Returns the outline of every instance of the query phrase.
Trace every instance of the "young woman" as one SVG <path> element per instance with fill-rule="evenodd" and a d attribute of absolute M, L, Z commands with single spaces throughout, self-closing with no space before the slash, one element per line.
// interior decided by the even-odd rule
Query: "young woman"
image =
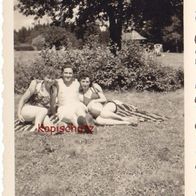
<path fill-rule="evenodd" d="M 80 100 L 87 106 L 88 110 L 96 120 L 95 122 L 100 125 L 111 125 L 126 124 L 137 125 L 137 119 L 133 118 L 123 117 L 117 114 L 116 115 L 117 107 L 116 103 L 112 101 L 108 101 L 105 96 L 102 89 L 97 83 L 93 83 L 91 79 L 90 78 L 88 73 L 83 73 L 81 74 L 80 75 Z"/>
<path fill-rule="evenodd" d="M 41 124 L 49 126 L 53 124 L 52 123 L 49 118 L 48 115 L 51 106 L 52 94 L 52 85 L 54 84 L 54 80 L 49 77 L 51 76 L 47 75 L 46 75 L 43 80 L 37 80 L 39 79 L 32 80 L 28 88 L 24 94 L 22 96 L 19 102 L 18 109 L 18 119 L 22 122 L 30 122 L 34 123 L 34 127 L 30 131 L 35 131 Z"/>

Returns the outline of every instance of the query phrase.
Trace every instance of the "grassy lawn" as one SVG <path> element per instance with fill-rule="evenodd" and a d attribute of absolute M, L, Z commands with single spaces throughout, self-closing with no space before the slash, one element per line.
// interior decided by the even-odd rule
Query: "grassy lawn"
<path fill-rule="evenodd" d="M 25 64 L 27 65 L 34 61 L 36 58 L 37 56 L 38 58 L 39 52 L 37 51 L 14 51 L 14 57 L 15 65 L 17 65 L 17 63 Z"/>
<path fill-rule="evenodd" d="M 150 93 L 146 92 L 140 93 L 132 92 L 122 93 L 108 92 L 106 97 L 120 100 L 137 106 L 143 110 L 168 116 L 169 120 L 160 123 L 144 122 L 139 124 L 138 127 L 126 126 L 114 126 L 98 127 L 98 133 L 91 135 L 87 135 L 66 133 L 62 135 L 50 136 L 43 136 L 33 133 L 20 133 L 15 134 L 16 170 L 16 196 L 73 196 L 78 195 L 82 196 L 87 195 L 118 195 L 123 196 L 127 195 L 136 196 L 177 196 L 184 195 L 183 184 L 184 186 L 184 132 L 183 101 L 184 91 L 182 89 L 175 92 L 165 93 Z M 16 108 L 19 96 L 15 96 Z"/>
<path fill-rule="evenodd" d="M 181 68 L 183 68 L 183 53 L 163 53 L 162 56 L 155 57 L 155 60 L 165 66 L 170 66 L 176 69 Z"/>

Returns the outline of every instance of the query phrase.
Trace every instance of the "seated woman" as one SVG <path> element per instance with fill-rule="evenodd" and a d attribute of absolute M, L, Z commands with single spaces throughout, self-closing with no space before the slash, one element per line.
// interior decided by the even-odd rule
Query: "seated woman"
<path fill-rule="evenodd" d="M 112 101 L 108 101 L 103 93 L 102 89 L 97 83 L 93 83 L 90 78 L 88 73 L 81 73 L 79 78 L 80 82 L 80 100 L 87 106 L 88 110 L 96 120 L 95 122 L 100 125 L 119 125 L 119 124 L 123 125 L 124 124 L 137 126 L 137 120 L 138 119 L 134 118 L 123 117 L 117 114 L 116 115 L 117 107 L 116 103 Z"/>
<path fill-rule="evenodd" d="M 49 118 L 48 115 L 51 106 L 52 90 L 52 86 L 54 82 L 54 81 L 49 75 L 45 75 L 44 80 L 37 80 L 39 79 L 32 80 L 28 88 L 24 94 L 22 96 L 19 102 L 18 109 L 18 119 L 22 122 L 31 122 L 35 125 L 34 126 L 31 130 L 31 131 L 35 131 L 40 126 L 43 124 L 48 126 L 52 125 L 52 123 Z"/>

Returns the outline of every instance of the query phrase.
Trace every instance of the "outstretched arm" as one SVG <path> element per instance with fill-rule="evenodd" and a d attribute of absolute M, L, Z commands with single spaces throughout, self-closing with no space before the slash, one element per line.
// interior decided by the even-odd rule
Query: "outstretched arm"
<path fill-rule="evenodd" d="M 22 108 L 24 105 L 35 92 L 36 86 L 36 82 L 37 84 L 36 80 L 33 80 L 26 91 L 22 96 L 19 102 L 18 108 L 18 112 L 16 113 L 18 113 L 18 117 L 21 122 L 24 122 L 24 118 L 22 117 L 21 112 Z"/>

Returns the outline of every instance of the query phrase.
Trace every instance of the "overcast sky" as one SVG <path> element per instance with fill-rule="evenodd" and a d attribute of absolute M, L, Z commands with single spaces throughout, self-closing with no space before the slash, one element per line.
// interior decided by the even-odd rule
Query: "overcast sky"
<path fill-rule="evenodd" d="M 34 22 L 33 18 L 35 17 L 33 16 L 29 16 L 27 17 L 23 15 L 17 11 L 14 11 L 14 28 L 15 30 L 19 30 L 20 28 L 24 26 L 27 27 L 32 27 Z M 39 22 L 43 23 L 47 23 L 48 21 L 48 19 L 46 18 L 43 19 Z M 14 4 L 18 3 L 17 2 L 17 0 L 14 0 Z"/>
<path fill-rule="evenodd" d="M 16 10 L 15 12 L 14 10 L 14 28 L 15 30 L 19 30 L 20 28 L 24 26 L 25 27 L 32 27 L 35 22 L 33 18 L 35 17 L 33 16 L 29 16 L 27 17 L 23 15 Z M 73 22 L 74 22 L 76 17 L 77 17 L 78 8 L 76 8 L 78 7 L 74 8 L 73 13 L 74 11 L 74 15 L 73 18 L 68 21 Z M 40 20 L 41 25 L 42 24 L 44 23 L 48 23 L 50 21 L 49 18 L 45 17 L 44 18 Z M 106 28 L 103 26 L 101 27 L 100 25 L 100 29 L 104 31 L 105 31 Z M 14 0 L 14 4 L 16 5 L 18 0 Z M 108 22 L 106 22 L 105 23 L 108 27 Z"/>

